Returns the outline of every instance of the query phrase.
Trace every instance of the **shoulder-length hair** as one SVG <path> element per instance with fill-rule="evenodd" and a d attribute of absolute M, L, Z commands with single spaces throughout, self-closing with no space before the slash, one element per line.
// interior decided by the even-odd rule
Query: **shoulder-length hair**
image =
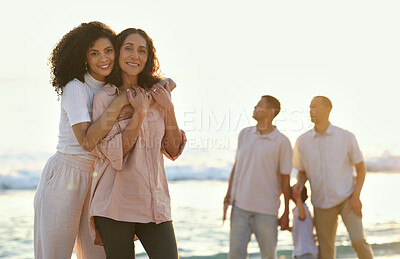
<path fill-rule="evenodd" d="M 148 51 L 147 61 L 143 70 L 138 76 L 138 85 L 143 88 L 148 89 L 152 87 L 156 83 L 160 81 L 161 77 L 161 72 L 159 63 L 158 59 L 156 55 L 156 50 L 154 46 L 153 42 L 146 32 L 140 29 L 132 28 L 128 28 L 121 32 L 117 35 L 116 46 L 115 65 L 113 71 L 108 78 L 108 81 L 118 87 L 122 85 L 122 80 L 121 69 L 119 65 L 119 60 L 121 47 L 123 43 L 128 36 L 132 34 L 139 34 L 145 39 Z"/>

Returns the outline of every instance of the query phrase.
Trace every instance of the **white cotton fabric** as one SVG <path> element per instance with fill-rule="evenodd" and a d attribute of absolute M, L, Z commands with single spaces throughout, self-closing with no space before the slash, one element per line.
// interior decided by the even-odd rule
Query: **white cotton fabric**
<path fill-rule="evenodd" d="M 236 157 L 236 162 L 231 194 L 231 203 L 243 210 L 269 215 L 277 216 L 280 204 L 279 197 L 281 193 L 280 174 L 285 175 L 290 175 L 292 168 L 292 149 L 289 139 L 284 135 L 275 127 L 273 131 L 267 134 L 260 134 L 256 127 L 257 126 L 245 128 L 240 132 Z"/>
<path fill-rule="evenodd" d="M 84 76 L 84 83 L 76 79 L 72 80 L 64 87 L 61 99 L 61 109 L 59 129 L 59 139 L 56 153 L 48 160 L 42 173 L 40 181 L 35 194 L 34 203 L 35 216 L 34 223 L 34 251 L 36 259 L 70 259 L 74 246 L 77 259 L 105 259 L 104 248 L 93 245 L 89 229 L 89 218 L 88 213 L 89 197 L 94 161 L 80 145 L 77 140 L 72 129 L 73 125 L 83 122 L 91 122 L 92 101 L 94 94 L 101 90 L 105 83 L 96 80 L 88 72 Z"/>
<path fill-rule="evenodd" d="M 330 124 L 323 136 L 316 132 L 314 128 L 306 132 L 299 137 L 296 142 L 293 155 L 293 165 L 300 171 L 304 171 L 311 185 L 311 201 L 314 207 L 325 209 L 333 207 L 341 203 L 345 200 L 353 193 L 355 184 L 354 165 L 363 161 L 363 157 L 354 134 L 348 131 Z"/>
<path fill-rule="evenodd" d="M 61 110 L 59 128 L 59 132 L 57 150 L 58 151 L 65 154 L 74 154 L 87 159 L 91 159 L 87 153 L 80 145 L 76 138 L 72 128 L 73 125 L 84 122 L 91 122 L 93 96 L 102 89 L 105 83 L 94 79 L 88 72 L 84 76 L 84 83 L 83 83 L 77 79 L 71 80 L 63 89 L 63 93 L 61 96 Z"/>

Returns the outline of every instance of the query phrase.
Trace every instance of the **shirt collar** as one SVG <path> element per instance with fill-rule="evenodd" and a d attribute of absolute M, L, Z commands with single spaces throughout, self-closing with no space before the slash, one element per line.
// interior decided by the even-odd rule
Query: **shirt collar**
<path fill-rule="evenodd" d="M 319 134 L 315 129 L 315 127 L 312 129 L 311 134 L 312 132 L 312 137 L 322 136 L 329 135 L 333 135 L 334 133 L 334 126 L 330 123 L 327 129 L 323 135 Z"/>
<path fill-rule="evenodd" d="M 91 74 L 87 72 L 84 76 L 84 80 L 87 85 L 92 88 L 96 88 L 100 89 L 107 83 L 100 81 L 96 80 L 95 78 L 90 75 Z"/>
<path fill-rule="evenodd" d="M 267 138 L 272 140 L 275 139 L 278 134 L 278 130 L 276 126 L 273 126 L 273 130 L 270 132 L 266 134 L 262 134 L 257 130 L 257 126 L 255 126 L 252 128 L 252 132 L 258 136 L 262 138 Z"/>
<path fill-rule="evenodd" d="M 115 86 L 109 83 L 105 85 L 102 90 L 106 92 L 109 96 L 118 95 L 120 94 L 120 90 Z"/>

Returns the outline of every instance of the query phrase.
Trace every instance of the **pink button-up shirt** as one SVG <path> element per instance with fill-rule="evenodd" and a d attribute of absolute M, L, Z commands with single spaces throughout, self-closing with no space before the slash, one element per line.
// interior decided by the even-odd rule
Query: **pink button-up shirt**
<path fill-rule="evenodd" d="M 165 150 L 162 143 L 165 132 L 165 113 L 157 103 L 153 103 L 149 108 L 140 130 L 138 138 L 135 145 L 127 155 L 123 158 L 122 132 L 129 122 L 132 112 L 131 108 L 127 107 L 123 109 L 108 135 L 101 141 L 93 152 L 96 157 L 93 176 L 89 214 L 91 222 L 91 229 L 95 244 L 101 244 L 101 239 L 96 230 L 93 216 L 100 216 L 109 218 L 119 221 L 143 223 L 155 222 L 157 224 L 172 220 L 171 213 L 170 198 L 162 153 L 174 161 L 182 152 L 186 142 L 186 137 L 182 130 L 182 139 L 178 155 L 171 157 Z M 119 93 L 118 87 L 108 84 L 93 98 L 93 122 L 99 117 Z"/>

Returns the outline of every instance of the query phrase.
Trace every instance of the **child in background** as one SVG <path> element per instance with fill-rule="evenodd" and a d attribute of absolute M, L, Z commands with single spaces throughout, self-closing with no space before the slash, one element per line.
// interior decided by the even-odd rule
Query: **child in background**
<path fill-rule="evenodd" d="M 310 259 L 318 259 L 318 249 L 313 232 L 313 220 L 306 204 L 305 203 L 308 197 L 306 187 L 304 187 L 302 192 L 300 196 L 297 200 L 294 199 L 292 193 L 292 186 L 291 189 L 291 197 L 292 201 L 297 205 L 292 211 L 293 215 L 293 225 L 291 229 L 294 247 L 293 254 L 293 258 Z"/>

